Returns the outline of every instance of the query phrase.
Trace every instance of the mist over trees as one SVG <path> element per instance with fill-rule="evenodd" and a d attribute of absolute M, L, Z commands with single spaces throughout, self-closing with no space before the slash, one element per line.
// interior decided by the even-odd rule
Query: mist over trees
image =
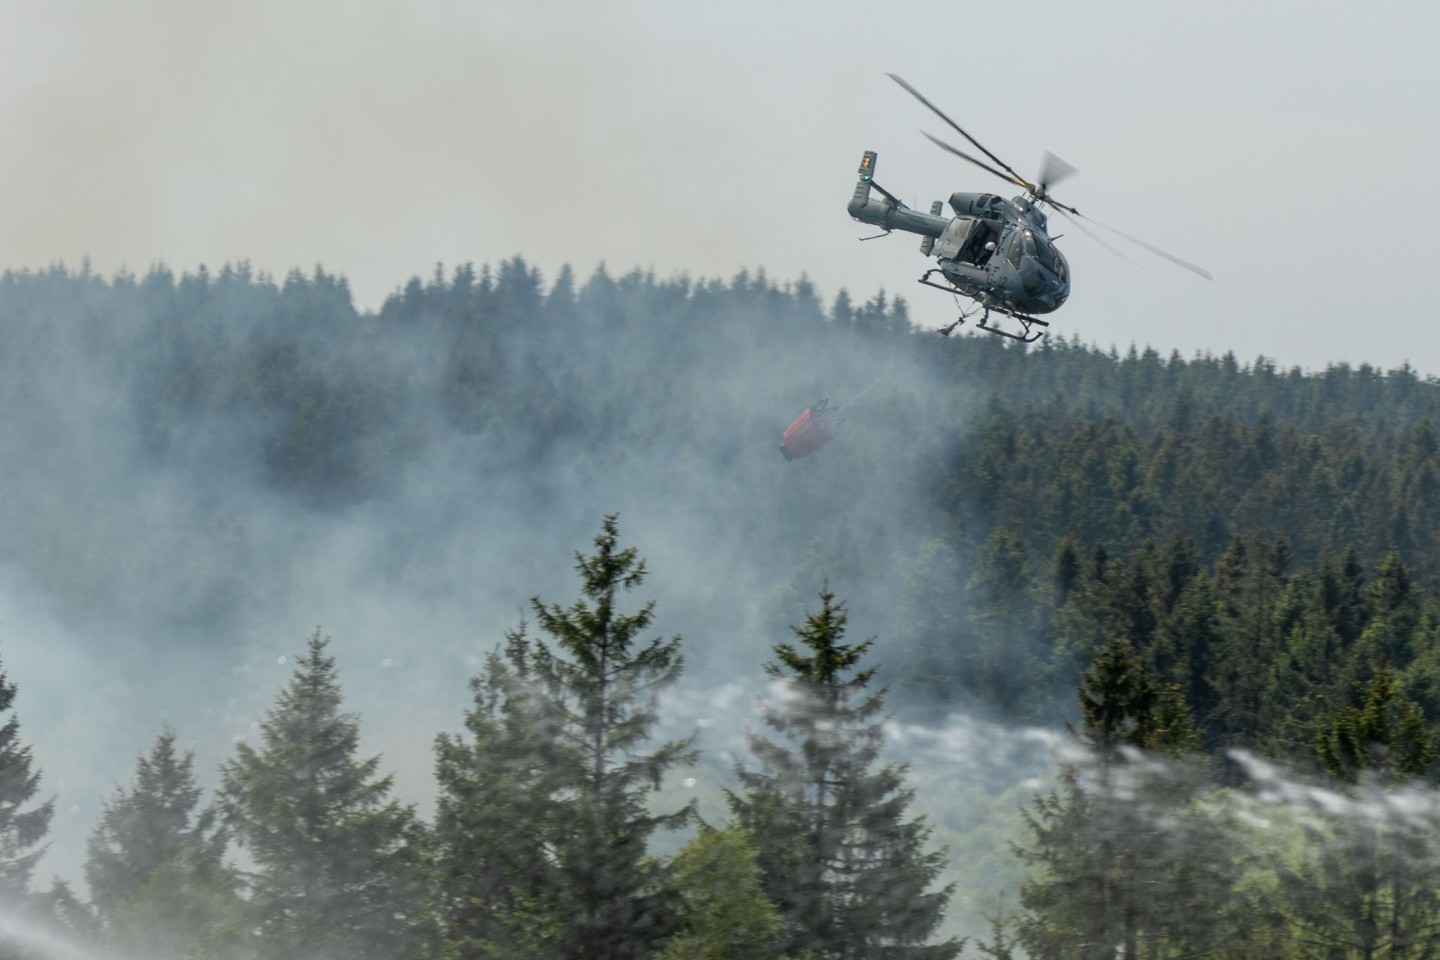
<path fill-rule="evenodd" d="M 492 654 L 487 671 L 473 680 L 477 703 L 466 719 L 474 741 L 442 736 L 438 742 L 437 774 L 442 789 L 436 841 L 443 879 L 441 910 L 450 943 L 483 954 L 581 959 L 598 955 L 623 960 L 650 956 L 676 929 L 662 873 L 646 856 L 653 833 L 686 825 L 693 817 L 693 804 L 657 814 L 647 801 L 671 768 L 695 761 L 691 738 L 650 745 L 660 695 L 674 684 L 682 668 L 679 637 L 640 644 L 655 615 L 653 602 L 628 615 L 616 607 L 623 594 L 642 585 L 646 570 L 634 547 L 621 547 L 616 517 L 606 517 L 593 554 L 575 558 L 583 597 L 568 607 L 532 600 L 537 625 L 553 644 L 527 636 L 524 626 L 509 634 L 503 654 Z"/>
<path fill-rule="evenodd" d="M 0 878 L 27 916 L 123 954 L 223 957 L 748 957 L 955 956 L 962 950 L 994 957 L 1429 957 L 1436 946 L 1436 721 L 1440 716 L 1439 384 L 1408 369 L 1281 370 L 1268 360 L 1099 350 L 1057 337 L 1029 347 L 915 329 L 900 298 L 822 301 L 807 283 L 562 274 L 549 283 L 519 259 L 412 280 L 374 313 L 355 310 L 343 279 L 319 271 L 272 280 L 244 268 L 103 278 L 62 268 L 0 277 L 0 397 L 12 413 L 0 426 L 0 568 L 64 615 L 66 628 L 98 662 L 250 663 L 340 598 L 399 634 L 384 662 L 431 661 L 439 678 L 365 672 L 378 642 L 341 631 L 333 650 L 358 680 L 342 689 L 336 657 L 317 631 L 262 723 L 223 699 L 159 729 L 117 716 L 136 766 L 91 823 L 83 895 L 31 875 L 54 824 L 36 761 L 13 720 L 0 729 Z M 1048 729 L 1064 744 L 1051 778 L 976 787 L 1023 811 L 1011 834 L 983 839 L 951 830 L 929 811 L 962 801 L 924 793 L 938 772 L 886 756 L 904 724 L 941 728 L 956 711 Z M 827 448 L 788 465 L 775 448 L 785 423 L 821 397 L 839 406 L 864 392 Z M 692 742 L 690 701 L 767 683 L 760 717 L 776 740 L 710 725 Z M 998 847 L 1013 863 L 1012 897 L 987 903 L 989 938 L 952 920 L 992 879 L 952 848 Z M 692 764 L 728 769 L 733 806 L 704 822 L 677 781 Z M 433 817 L 398 799 L 387 766 L 427 751 L 433 736 Z M 232 739 L 229 759 L 197 771 L 186 720 Z M 425 730 L 385 755 L 361 751 L 363 720 Z M 605 517 L 592 554 L 579 554 L 580 600 L 559 558 Z M 167 683 L 164 668 L 116 685 L 141 699 Z M 469 676 L 469 706 L 451 711 L 438 690 Z M 642 582 L 647 593 L 628 614 L 617 604 Z M 0 712 L 10 711 L 17 687 L 0 680 Z"/>
<path fill-rule="evenodd" d="M 331 530 L 364 523 L 363 577 L 393 586 L 414 569 L 440 593 L 461 589 L 462 576 L 441 558 L 484 559 L 479 530 L 496 550 L 539 533 L 559 544 L 578 542 L 600 514 L 616 511 L 668 534 L 677 525 L 714 560 L 711 589 L 686 591 L 701 623 L 754 629 L 732 612 L 741 606 L 787 623 L 826 577 L 894 650 L 887 667 L 930 659 L 962 664 L 926 695 L 931 665 L 895 685 L 905 703 L 979 698 L 1011 714 L 1052 717 L 1077 675 L 1077 663 L 1049 691 L 1014 686 L 1013 656 L 1048 657 L 1043 611 L 1024 617 L 1065 540 L 1084 558 L 1099 544 L 1115 559 L 1183 537 L 1204 565 L 1216 563 L 1235 537 L 1283 539 L 1294 570 L 1342 560 L 1349 547 L 1366 569 L 1392 549 L 1420 585 L 1440 574 L 1435 548 L 1437 389 L 1413 371 L 1337 365 L 1318 373 L 1278 369 L 1269 360 L 1106 353 L 1055 337 L 1026 350 L 988 337 L 944 340 L 910 327 L 905 302 L 882 295 L 858 305 L 842 294 L 827 308 L 808 285 L 743 274 L 728 282 L 599 272 L 582 283 L 564 272 L 550 284 L 521 260 L 410 281 L 373 314 L 357 312 L 342 279 L 319 271 L 271 280 L 240 266 L 177 276 L 165 269 L 108 279 L 59 269 L 0 277 L 0 319 L 7 333 L 0 394 L 17 413 L 1 434 L 0 516 L 10 533 L 0 554 L 72 617 L 192 643 L 233 641 L 276 606 L 305 608 L 295 585 Z M 785 466 L 774 451 L 780 427 L 821 396 L 840 404 L 883 377 L 847 414 L 841 440 L 807 461 Z M 514 550 L 503 576 L 507 607 L 554 577 L 531 553 Z M 971 635 L 955 657 L 946 637 Z"/>
<path fill-rule="evenodd" d="M 416 955 L 430 932 L 422 859 L 427 836 L 413 809 L 391 798 L 391 778 L 378 773 L 380 757 L 359 758 L 359 716 L 341 711 L 343 699 L 334 660 L 326 651 L 330 641 L 317 631 L 311 637 L 291 679 L 261 726 L 259 745 L 240 742 L 222 770 L 218 807 L 229 835 L 254 865 L 245 872 L 246 913 L 255 922 L 253 948 L 259 956 L 338 958 L 362 955 L 380 960 L 398 960 Z"/>
<path fill-rule="evenodd" d="M 126 954 L 187 956 L 198 952 L 217 957 L 233 953 L 230 942 L 239 936 L 247 908 L 239 896 L 240 876 L 225 861 L 227 836 L 220 830 L 215 809 L 199 806 L 202 791 L 195 775 L 193 752 L 177 752 L 175 731 L 167 727 L 158 735 L 150 752 L 137 758 L 132 784 L 115 789 L 88 841 L 85 875 L 97 927 L 106 942 Z"/>
<path fill-rule="evenodd" d="M 796 957 L 808 951 L 827 957 L 953 958 L 962 946 L 956 939 L 931 944 L 952 889 L 935 887 L 945 856 L 925 848 L 931 833 L 923 820 L 908 816 L 913 793 L 905 788 L 903 766 L 878 763 L 884 736 L 884 691 L 867 691 L 876 669 L 859 665 L 873 643 L 844 644 L 847 615 L 832 593 L 821 591 L 819 610 L 809 615 L 803 628 L 793 628 L 799 646 L 784 642 L 775 647 L 776 662 L 765 664 L 775 700 L 762 705 L 762 719 L 782 742 L 754 734 L 749 737 L 754 766 L 741 763 L 738 773 L 741 789 L 728 795 L 733 814 L 758 854 L 762 885 L 779 911 L 785 953 Z"/>

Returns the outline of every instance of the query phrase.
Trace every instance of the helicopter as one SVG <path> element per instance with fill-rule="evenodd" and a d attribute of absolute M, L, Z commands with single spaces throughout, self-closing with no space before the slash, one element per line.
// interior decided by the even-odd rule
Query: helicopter
<path fill-rule="evenodd" d="M 918 282 L 973 300 L 977 307 L 940 331 L 948 336 L 956 327 L 979 311 L 978 328 L 1028 344 L 1043 336 L 1050 323 L 1040 317 L 1058 309 L 1070 295 L 1070 266 L 1048 232 L 1048 206 L 1113 253 L 1119 253 L 1080 221 L 1088 221 L 1210 281 L 1211 273 L 1119 230 L 1101 224 L 1051 196 L 1048 189 L 1077 170 L 1047 151 L 1036 182 L 1024 179 L 897 74 L 886 74 L 960 135 L 989 161 L 981 160 L 928 133 L 924 135 L 942 149 L 1024 190 L 1011 200 L 995 194 L 956 192 L 947 201 L 955 216 L 943 215 L 944 203 L 934 200 L 928 214 L 908 207 L 874 180 L 877 152 L 865 151 L 859 164 L 859 179 L 847 209 L 853 219 L 882 228 L 882 237 L 895 230 L 919 234 L 921 253 L 938 260 L 938 267 L 928 269 Z M 990 323 L 992 312 L 1015 319 L 1022 328 L 1018 333 Z M 884 199 L 871 197 L 872 189 Z"/>

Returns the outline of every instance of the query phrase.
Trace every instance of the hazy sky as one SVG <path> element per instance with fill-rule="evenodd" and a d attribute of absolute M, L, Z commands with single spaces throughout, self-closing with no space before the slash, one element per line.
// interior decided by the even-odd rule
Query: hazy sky
<path fill-rule="evenodd" d="M 1032 173 L 1048 148 L 1081 171 L 1056 194 L 1085 212 L 1213 270 L 1213 285 L 1139 251 L 1125 263 L 1077 232 L 1062 241 L 1076 280 L 1054 329 L 1089 342 L 1268 356 L 1314 368 L 1339 359 L 1440 372 L 1431 235 L 1440 200 L 1430 169 L 1439 153 L 1440 14 L 1433 3 L 1273 2 L 893 2 L 734 0 L 713 3 L 544 0 L 227 2 L 3 0 L 0 12 L 0 267 L 32 268 L 89 258 L 102 274 L 163 261 L 179 271 L 244 259 L 274 274 L 318 264 L 349 277 L 359 304 L 373 307 L 414 273 L 521 254 L 551 277 L 560 264 L 727 277 L 746 267 L 785 281 L 807 274 L 828 298 L 843 286 L 864 299 L 883 288 L 909 298 L 916 320 L 939 326 L 952 316 L 949 297 L 913 284 L 926 265 L 909 235 L 858 244 L 868 230 L 845 214 L 860 152 L 879 150 L 878 182 L 919 208 L 956 190 L 1004 189 L 1004 184 L 939 152 L 920 133 L 944 128 L 884 75 L 901 73 L 1016 169 Z"/>

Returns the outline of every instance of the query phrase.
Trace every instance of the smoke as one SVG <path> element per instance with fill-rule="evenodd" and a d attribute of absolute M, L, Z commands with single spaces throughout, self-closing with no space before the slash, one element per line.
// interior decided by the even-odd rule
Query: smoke
<path fill-rule="evenodd" d="M 878 762 L 899 762 L 907 767 L 906 788 L 915 791 L 906 816 L 923 817 L 932 832 L 925 850 L 944 849 L 947 863 L 936 883 L 955 887 L 938 936 L 974 937 L 989 934 L 989 916 L 1016 911 L 1020 883 L 1030 874 L 1011 845 L 1026 839 L 1021 810 L 1037 793 L 1052 787 L 1058 762 L 1078 748 L 1068 737 L 1049 729 L 1001 723 L 972 713 L 955 712 L 926 724 L 890 717 L 881 724 L 884 740 Z M 695 732 L 702 755 L 697 767 L 674 771 L 653 801 L 654 810 L 672 810 L 693 798 L 700 818 L 713 826 L 725 823 L 731 814 L 724 791 L 740 789 L 735 766 L 755 767 L 746 738 L 752 733 L 784 740 L 762 723 L 761 703 L 777 706 L 795 700 L 795 687 L 786 681 L 750 681 L 671 691 L 662 702 L 663 734 L 668 738 Z M 685 836 L 656 836 L 656 851 L 670 854 L 682 847 Z"/>
<path fill-rule="evenodd" d="M 1393 785 L 1370 778 L 1351 788 L 1342 789 L 1333 783 L 1316 782 L 1295 775 L 1279 765 L 1244 751 L 1231 751 L 1230 756 L 1245 773 L 1251 789 L 1236 798 L 1236 812 L 1247 822 L 1262 829 L 1269 829 L 1275 812 L 1283 812 L 1296 822 L 1313 831 L 1332 829 L 1335 822 L 1348 821 L 1411 833 L 1433 833 L 1440 825 L 1440 792 L 1432 784 L 1416 782 Z"/>
<path fill-rule="evenodd" d="M 366 753 L 381 753 L 402 797 L 427 812 L 433 789 L 431 743 L 436 732 L 459 730 L 480 658 L 528 615 L 531 596 L 567 605 L 579 594 L 572 559 L 589 548 L 604 514 L 619 513 L 622 541 L 645 557 L 650 576 L 632 602 L 657 601 L 657 635 L 683 635 L 686 664 L 673 722 L 682 735 L 697 726 L 717 770 L 728 770 L 761 665 L 826 584 L 848 603 L 853 640 L 878 635 L 874 661 L 891 670 L 906 657 L 905 627 L 927 611 L 898 603 L 922 546 L 948 534 L 915 489 L 917 457 L 939 461 L 979 388 L 945 381 L 942 357 L 956 343 L 905 335 L 904 305 L 888 300 L 865 315 L 898 331 L 885 336 L 830 322 L 810 287 L 743 275 L 727 282 L 597 274 L 576 289 L 567 276 L 547 283 L 515 261 L 480 279 L 493 290 L 478 316 L 459 306 L 464 271 L 413 284 L 379 315 L 355 312 L 343 281 L 321 274 L 274 282 L 242 265 L 209 274 L 99 277 L 84 270 L 7 275 L 0 288 L 8 351 L 0 360 L 0 399 L 13 414 L 0 425 L 0 658 L 19 688 L 18 715 L 58 811 L 42 872 L 78 879 L 85 838 L 111 791 L 168 721 L 209 780 L 237 742 L 253 737 L 313 629 L 330 635 L 349 709 L 360 711 Z M 841 404 L 885 375 L 848 413 L 842 436 L 810 458 L 786 464 L 775 449 L 784 424 L 821 396 Z M 500 410 L 458 408 L 446 384 L 474 369 L 496 386 L 480 398 Z"/>
<path fill-rule="evenodd" d="M 27 956 L 35 956 L 43 960 L 117 960 L 112 954 L 100 952 L 80 946 L 67 937 L 58 934 L 44 925 L 30 920 L 10 909 L 0 910 L 0 942 L 24 948 Z M 153 960 L 165 960 L 165 958 L 153 958 Z"/>

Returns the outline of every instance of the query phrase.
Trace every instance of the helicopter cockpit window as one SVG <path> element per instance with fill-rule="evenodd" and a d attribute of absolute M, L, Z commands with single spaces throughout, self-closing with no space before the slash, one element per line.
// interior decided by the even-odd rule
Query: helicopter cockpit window
<path fill-rule="evenodd" d="M 1012 267 L 1019 268 L 1023 249 L 1022 234 L 1018 231 L 1012 235 L 1012 240 L 1006 258 Z"/>
<path fill-rule="evenodd" d="M 1032 254 L 1039 263 L 1053 273 L 1059 275 L 1062 271 L 1059 255 L 1048 239 L 1043 236 L 1034 237 L 1027 231 L 1027 240 L 1033 241 L 1034 249 Z"/>

